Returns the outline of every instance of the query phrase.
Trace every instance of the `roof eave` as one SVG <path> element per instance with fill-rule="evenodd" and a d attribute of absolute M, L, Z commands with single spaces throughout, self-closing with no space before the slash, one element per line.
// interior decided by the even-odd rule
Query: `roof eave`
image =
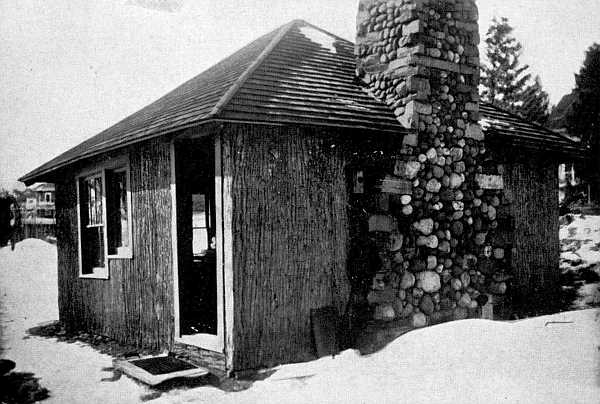
<path fill-rule="evenodd" d="M 302 21 L 298 20 L 294 20 L 279 29 L 280 30 L 255 60 L 244 72 L 218 101 L 209 114 L 198 121 L 178 127 L 172 128 L 166 131 L 160 132 L 129 143 L 126 142 L 102 149 L 89 154 L 81 154 L 69 160 L 64 161 L 55 166 L 51 166 L 38 172 L 43 165 L 33 170 L 18 179 L 27 185 L 37 182 L 54 172 L 62 168 L 70 165 L 82 160 L 110 151 L 125 147 L 138 142 L 147 140 L 202 124 L 216 117 L 225 107 L 252 74 L 263 62 L 286 34 L 292 27 Z"/>
<path fill-rule="evenodd" d="M 315 124 L 281 120 L 267 121 L 247 121 L 223 117 L 219 114 L 214 112 L 204 119 L 178 127 L 172 128 L 166 131 L 161 132 L 130 142 L 126 142 L 114 145 L 108 148 L 99 150 L 92 153 L 82 154 L 72 159 L 66 161 L 58 165 L 49 167 L 39 172 L 36 168 L 18 179 L 28 185 L 38 182 L 55 182 L 56 178 L 52 175 L 64 168 L 87 159 L 112 151 L 118 150 L 132 145 L 163 136 L 169 136 L 181 131 L 206 125 L 212 123 L 228 123 L 268 125 L 298 125 L 315 126 Z M 325 125 L 316 125 L 325 128 L 348 129 L 352 129 L 377 133 L 385 133 L 392 134 L 404 133 L 408 130 L 401 131 L 391 128 L 387 129 L 377 128 L 371 128 L 366 126 L 348 125 L 338 125 L 329 124 Z"/>
<path fill-rule="evenodd" d="M 53 182 L 47 179 L 55 179 L 51 175 L 59 170 L 76 163 L 108 152 L 117 150 L 139 143 L 143 142 L 163 136 L 171 135 L 174 133 L 184 130 L 200 126 L 214 120 L 211 113 L 206 117 L 198 121 L 196 121 L 183 125 L 171 128 L 167 130 L 155 133 L 133 141 L 119 143 L 106 148 L 101 149 L 94 152 L 81 154 L 74 158 L 63 162 L 54 166 L 47 167 L 47 168 L 38 172 L 39 167 L 31 171 L 18 179 L 19 181 L 29 185 L 38 182 Z"/>

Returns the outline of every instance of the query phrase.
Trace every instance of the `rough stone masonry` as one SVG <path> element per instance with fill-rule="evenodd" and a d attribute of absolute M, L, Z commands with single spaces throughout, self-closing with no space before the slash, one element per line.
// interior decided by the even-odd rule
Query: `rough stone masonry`
<path fill-rule="evenodd" d="M 402 209 L 391 212 L 387 204 L 369 218 L 369 231 L 384 235 L 388 242 L 378 245 L 383 268 L 374 281 L 374 287 L 368 298 L 375 307 L 374 314 L 377 320 L 408 319 L 416 327 L 447 320 L 465 318 L 486 302 L 489 294 L 504 294 L 506 290 L 505 249 L 493 245 L 493 233 L 498 226 L 497 208 L 506 201 L 501 191 L 482 184 L 502 174 L 502 165 L 494 165 L 486 152 L 484 134 L 479 124 L 479 54 L 478 11 L 474 0 L 360 0 L 356 43 L 357 75 L 371 94 L 392 108 L 399 122 L 413 132 L 406 136 L 380 189 L 400 205 Z M 399 182 L 410 186 L 394 188 L 392 184 Z"/>

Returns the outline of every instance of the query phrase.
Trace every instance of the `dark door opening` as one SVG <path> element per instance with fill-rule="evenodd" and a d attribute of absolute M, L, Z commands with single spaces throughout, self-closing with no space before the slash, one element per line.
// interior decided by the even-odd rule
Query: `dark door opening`
<path fill-rule="evenodd" d="M 179 270 L 179 297 L 180 335 L 208 334 L 217 335 L 217 295 L 216 256 L 215 229 L 216 225 L 215 212 L 215 196 L 214 151 L 213 142 L 208 140 L 201 141 L 188 141 L 177 144 L 176 151 L 178 238 Z"/>

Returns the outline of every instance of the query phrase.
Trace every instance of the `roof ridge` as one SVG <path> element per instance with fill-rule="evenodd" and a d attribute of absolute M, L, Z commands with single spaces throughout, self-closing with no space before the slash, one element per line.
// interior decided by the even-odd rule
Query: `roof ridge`
<path fill-rule="evenodd" d="M 392 131 L 405 130 L 396 120 L 391 110 L 386 104 L 364 91 L 357 80 L 347 80 L 354 72 L 352 42 L 297 18 L 278 27 L 248 44 L 143 108 L 75 146 L 20 178 L 24 182 L 54 180 L 56 170 L 100 154 L 212 121 L 245 122 L 341 127 L 379 131 Z M 515 145 L 521 142 L 527 147 L 541 143 L 539 147 L 580 154 L 580 145 L 567 137 L 522 119 L 494 106 L 483 103 L 482 108 L 491 117 L 510 122 L 512 134 L 507 131 L 502 134 Z M 338 77 L 344 77 L 341 81 L 331 82 Z M 356 104 L 363 109 L 348 106 Z M 325 44 L 323 36 L 328 36 Z"/>
<path fill-rule="evenodd" d="M 293 20 L 288 23 L 278 28 L 279 32 L 275 35 L 251 65 L 242 73 L 217 102 L 210 112 L 206 117 L 206 119 L 213 118 L 219 114 L 231 100 L 248 79 L 254 72 L 261 65 L 290 30 L 294 26 L 302 20 Z"/>

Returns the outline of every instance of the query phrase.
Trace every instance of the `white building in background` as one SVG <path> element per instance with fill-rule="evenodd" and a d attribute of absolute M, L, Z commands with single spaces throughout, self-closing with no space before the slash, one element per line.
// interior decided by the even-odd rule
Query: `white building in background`
<path fill-rule="evenodd" d="M 28 195 L 25 204 L 22 214 L 22 219 L 23 223 L 36 224 L 55 224 L 55 185 L 50 183 L 38 183 L 26 189 Z"/>

